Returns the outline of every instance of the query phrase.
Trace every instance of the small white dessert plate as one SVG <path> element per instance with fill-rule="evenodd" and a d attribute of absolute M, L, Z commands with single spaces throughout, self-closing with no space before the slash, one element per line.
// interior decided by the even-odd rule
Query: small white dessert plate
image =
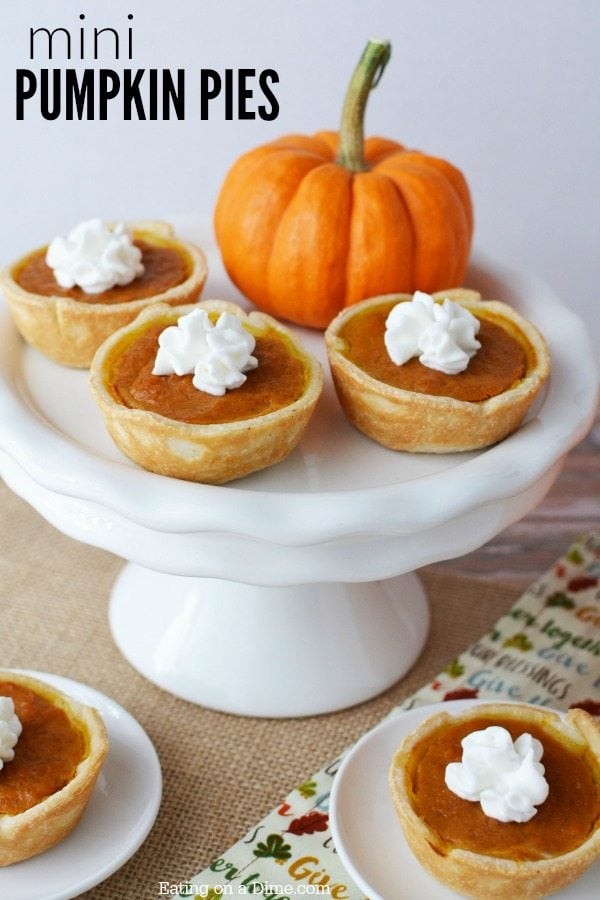
<path fill-rule="evenodd" d="M 90 801 L 80 822 L 67 838 L 48 851 L 25 861 L 0 869 L 0 897 L 13 900 L 69 900 L 100 883 L 122 866 L 135 852 L 146 838 L 157 816 L 162 792 L 162 776 L 157 754 L 149 738 L 138 722 L 119 704 L 96 690 L 65 677 L 32 671 L 26 671 L 30 675 L 48 683 L 79 701 L 95 707 L 103 717 L 108 733 L 110 748 Z"/>
<path fill-rule="evenodd" d="M 454 713 L 486 701 L 466 700 L 432 704 L 413 709 L 386 720 L 359 740 L 346 757 L 335 778 L 330 801 L 330 823 L 336 849 L 344 866 L 356 884 L 370 900 L 415 900 L 420 897 L 429 900 L 455 900 L 460 896 L 438 882 L 423 869 L 407 845 L 392 802 L 388 786 L 388 773 L 391 760 L 401 741 L 427 717 L 442 710 Z M 569 900 L 589 900 L 600 895 L 600 862 L 596 862 L 583 877 L 553 897 Z"/>

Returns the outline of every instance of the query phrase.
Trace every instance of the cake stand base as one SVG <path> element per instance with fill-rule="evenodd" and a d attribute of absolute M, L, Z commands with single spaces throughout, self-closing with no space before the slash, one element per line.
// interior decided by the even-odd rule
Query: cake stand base
<path fill-rule="evenodd" d="M 110 622 L 114 639 L 129 662 L 147 678 L 171 693 L 198 704 L 233 714 L 268 717 L 290 717 L 312 715 L 343 709 L 371 698 L 397 682 L 414 663 L 424 646 L 429 626 L 429 611 L 426 596 L 416 575 L 407 574 L 384 581 L 356 584 L 322 583 L 285 587 L 260 587 L 218 579 L 186 577 L 159 573 L 128 563 L 113 588 L 110 607 Z"/>

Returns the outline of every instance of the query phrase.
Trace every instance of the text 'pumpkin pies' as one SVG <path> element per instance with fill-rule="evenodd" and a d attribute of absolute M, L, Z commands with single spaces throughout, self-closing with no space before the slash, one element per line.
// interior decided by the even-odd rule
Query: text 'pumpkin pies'
<path fill-rule="evenodd" d="M 531 900 L 557 892 L 576 879 L 600 857 L 600 724 L 582 709 L 572 709 L 562 718 L 554 712 L 520 704 L 481 704 L 453 717 L 444 711 L 430 716 L 402 742 L 390 765 L 390 789 L 399 820 L 411 850 L 428 872 L 463 896 L 488 900 Z"/>
<path fill-rule="evenodd" d="M 173 306 L 189 303 L 198 299 L 208 274 L 205 255 L 197 246 L 176 237 L 172 227 L 166 222 L 144 221 L 132 223 L 127 227 L 106 225 L 98 220 L 91 220 L 76 227 L 67 239 L 55 239 L 50 246 L 35 250 L 4 269 L 0 274 L 0 283 L 18 329 L 27 342 L 55 361 L 69 366 L 88 368 L 96 350 L 108 336 L 134 319 L 145 308 L 157 302 L 163 302 Z M 127 268 L 117 249 L 108 246 L 108 236 L 112 233 L 122 238 L 126 233 L 139 263 L 125 283 L 122 271 Z M 62 241 L 62 252 L 57 255 L 57 268 L 51 268 L 52 256 L 49 251 L 57 241 Z M 65 277 L 60 267 L 70 253 L 70 270 Z M 114 277 L 103 282 L 107 267 L 112 267 Z"/>
<path fill-rule="evenodd" d="M 302 348 L 290 332 L 270 316 L 254 311 L 248 314 L 233 303 L 211 299 L 175 310 L 160 304 L 143 312 L 135 322 L 117 332 L 100 347 L 91 366 L 90 384 L 112 438 L 124 454 L 143 467 L 159 474 L 205 483 L 220 484 L 280 462 L 297 446 L 309 421 L 323 386 L 323 376 L 319 362 Z M 159 365 L 165 355 L 170 358 L 166 365 Z"/>
<path fill-rule="evenodd" d="M 366 435 L 390 449 L 420 452 L 449 452 L 479 449 L 503 439 L 519 426 L 550 373 L 550 358 L 545 342 L 535 327 L 508 305 L 498 301 L 483 301 L 475 291 L 455 289 L 424 297 L 422 304 L 415 303 L 419 296 L 402 294 L 374 297 L 346 309 L 333 320 L 325 334 L 329 362 L 338 397 L 348 419 Z M 392 359 L 388 346 L 389 334 L 400 343 L 401 364 Z M 390 322 L 399 312 L 405 320 L 390 330 Z M 465 369 L 452 372 L 458 358 L 464 358 Z M 445 357 L 443 365 L 437 359 L 427 360 L 437 354 Z M 462 337 L 462 343 L 454 341 L 455 333 Z M 417 323 L 422 331 L 416 336 Z"/>
<path fill-rule="evenodd" d="M 12 751 L 6 755 L 0 769 L 0 866 L 6 866 L 41 853 L 58 843 L 75 827 L 87 805 L 108 750 L 108 741 L 104 724 L 97 711 L 74 700 L 49 685 L 27 675 L 8 671 L 0 671 L 0 698 L 11 700 L 19 723 L 19 735 Z"/>

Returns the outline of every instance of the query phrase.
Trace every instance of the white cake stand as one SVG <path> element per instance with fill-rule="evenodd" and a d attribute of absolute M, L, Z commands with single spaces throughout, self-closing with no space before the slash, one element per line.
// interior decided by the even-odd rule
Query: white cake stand
<path fill-rule="evenodd" d="M 488 296 L 512 302 L 545 333 L 553 355 L 553 374 L 547 395 L 525 425 L 505 441 L 483 452 L 435 456 L 391 452 L 368 440 L 346 423 L 329 380 L 301 446 L 282 464 L 224 487 L 206 486 L 165 478 L 139 469 L 119 454 L 110 440 L 87 387 L 87 373 L 57 366 L 21 342 L 4 307 L 0 311 L 0 473 L 11 488 L 65 534 L 129 559 L 111 594 L 110 621 L 115 641 L 128 660 L 150 680 L 178 696 L 222 711 L 261 716 L 298 716 L 332 711 L 363 701 L 390 686 L 410 668 L 426 641 L 429 615 L 425 595 L 413 570 L 425 564 L 462 555 L 484 544 L 539 503 L 559 473 L 565 455 L 585 434 L 594 418 L 598 381 L 593 352 L 583 324 L 539 281 L 477 259 L 466 282 Z M 240 300 L 222 270 L 205 228 L 189 222 L 179 230 L 208 247 L 212 274 L 204 296 Z M 321 334 L 303 331 L 301 337 L 326 366 Z"/>

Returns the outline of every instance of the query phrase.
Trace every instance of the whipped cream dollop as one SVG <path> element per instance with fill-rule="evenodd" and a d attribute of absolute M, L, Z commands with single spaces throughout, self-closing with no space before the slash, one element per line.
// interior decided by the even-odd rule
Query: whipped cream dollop
<path fill-rule="evenodd" d="M 14 748 L 22 731 L 22 725 L 15 711 L 14 703 L 11 697 L 0 696 L 0 770 L 2 769 L 5 762 L 11 761 L 14 757 Z"/>
<path fill-rule="evenodd" d="M 215 396 L 222 396 L 226 391 L 240 387 L 246 380 L 246 373 L 259 365 L 257 359 L 251 355 L 255 347 L 255 338 L 244 327 L 239 317 L 227 312 L 222 312 L 214 324 L 205 310 L 196 309 L 178 319 L 177 325 L 166 328 L 159 337 L 159 349 L 154 363 L 153 374 L 160 375 L 178 374 L 183 375 L 194 373 L 192 381 L 195 388 Z"/>
<path fill-rule="evenodd" d="M 46 255 L 46 263 L 53 271 L 55 279 L 60 286 L 67 289 L 77 286 L 87 293 L 96 294 L 110 289 L 117 285 L 126 285 L 143 273 L 142 252 L 133 242 L 132 236 L 122 222 L 110 227 L 97 218 L 77 224 L 66 237 L 56 237 L 49 244 Z"/>
<path fill-rule="evenodd" d="M 470 360 L 481 346 L 475 337 L 480 327 L 479 320 L 459 304 L 447 298 L 441 303 L 436 303 L 431 295 L 417 290 L 410 301 L 400 302 L 394 306 L 387 317 L 384 341 L 389 356 L 396 365 L 403 365 L 411 358 L 418 357 L 420 362 L 427 367 L 451 375 L 464 371 Z"/>
<path fill-rule="evenodd" d="M 480 802 L 483 812 L 488 816 L 503 822 L 527 822 L 537 813 L 536 806 L 544 802 L 548 795 L 549 786 L 544 776 L 544 767 L 540 761 L 543 754 L 543 744 L 528 733 L 521 734 L 514 742 L 508 730 L 499 726 L 491 726 L 483 730 L 470 733 L 461 742 L 463 750 L 462 761 L 448 764 L 445 771 L 445 781 L 448 788 L 463 799 Z"/>

